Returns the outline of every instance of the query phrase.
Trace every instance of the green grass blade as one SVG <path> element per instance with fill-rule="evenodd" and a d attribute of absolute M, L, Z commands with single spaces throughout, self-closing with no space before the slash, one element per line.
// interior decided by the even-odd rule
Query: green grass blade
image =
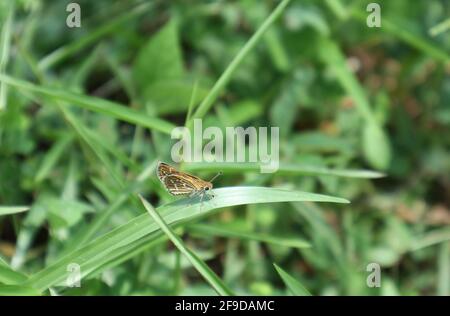
<path fill-rule="evenodd" d="M 26 90 L 34 93 L 38 93 L 51 98 L 70 103 L 76 106 L 92 111 L 104 114 L 123 121 L 159 131 L 170 135 L 175 126 L 171 123 L 158 118 L 146 115 L 146 114 L 117 103 L 103 99 L 75 93 L 68 92 L 64 90 L 43 86 L 39 86 L 23 80 L 0 74 L 0 80 L 18 88 Z"/>
<path fill-rule="evenodd" d="M 11 285 L 21 284 L 27 280 L 27 276 L 19 272 L 15 271 L 8 266 L 6 265 L 0 264 L 0 283 Z"/>
<path fill-rule="evenodd" d="M 443 296 L 450 296 L 450 242 L 445 242 L 440 245 L 438 256 L 438 295 Z"/>
<path fill-rule="evenodd" d="M 196 96 L 198 87 L 198 80 L 196 80 L 194 84 L 192 92 L 191 97 L 188 108 L 188 110 L 185 122 L 185 125 L 186 127 L 191 117 L 193 109 L 194 109 L 195 105 Z"/>
<path fill-rule="evenodd" d="M 422 236 L 417 238 L 416 239 L 411 248 L 411 251 L 414 251 L 438 244 L 443 242 L 450 241 L 450 229 L 448 228 L 441 228 L 443 229 L 438 229 L 428 232 Z"/>
<path fill-rule="evenodd" d="M 311 175 L 323 175 L 354 178 L 380 178 L 386 176 L 382 173 L 369 170 L 336 169 L 332 169 L 312 166 L 305 166 L 296 164 L 280 163 L 278 171 L 274 174 L 286 176 Z M 221 171 L 227 174 L 249 172 L 260 172 L 260 165 L 257 163 L 230 163 L 213 162 L 209 163 L 195 163 L 182 165 L 185 171 L 209 171 L 214 172 Z"/>
<path fill-rule="evenodd" d="M 273 265 L 285 284 L 288 289 L 296 296 L 311 296 L 311 293 L 299 282 L 280 267 L 274 263 Z"/>
<path fill-rule="evenodd" d="M 47 178 L 53 168 L 71 143 L 73 139 L 73 134 L 67 134 L 57 141 L 48 152 L 45 156 L 42 162 L 40 167 L 36 173 L 35 180 L 36 182 L 40 182 L 46 178 Z"/>
<path fill-rule="evenodd" d="M 86 47 L 90 45 L 98 42 L 98 40 L 106 35 L 111 33 L 116 30 L 122 25 L 128 21 L 145 12 L 150 7 L 151 3 L 144 3 L 128 11 L 122 15 L 112 20 L 106 24 L 95 29 L 84 36 L 66 45 L 59 48 L 43 58 L 38 65 L 41 70 L 47 69 L 61 62 Z"/>
<path fill-rule="evenodd" d="M 305 192 L 261 187 L 230 187 L 213 190 L 214 198 L 203 201 L 201 207 L 199 199 L 182 199 L 162 206 L 157 209 L 163 216 L 165 222 L 170 225 L 180 225 L 194 222 L 202 217 L 212 214 L 218 209 L 239 205 L 296 201 L 306 201 L 348 203 L 345 199 Z M 98 238 L 81 248 L 70 253 L 29 278 L 27 284 L 41 291 L 61 282 L 67 278 L 67 265 L 71 263 L 79 263 L 83 275 L 89 273 L 86 269 L 93 270 L 108 262 L 109 254 L 119 248 L 137 243 L 142 238 L 159 230 L 159 226 L 151 220 L 147 214 L 142 214 L 129 222 Z M 150 238 L 147 242 L 151 242 Z"/>
<path fill-rule="evenodd" d="M 6 68 L 8 62 L 10 50 L 10 46 L 12 35 L 12 25 L 14 17 L 15 1 L 9 1 L 9 12 L 7 16 L 6 20 L 2 28 L 2 31 L 0 35 L 0 74 L 5 72 Z M 5 83 L 1 82 L 0 85 L 0 112 L 6 108 L 7 100 L 7 87 Z"/>
<path fill-rule="evenodd" d="M 40 296 L 41 294 L 40 292 L 33 288 L 24 286 L 16 285 L 0 285 L 0 296 Z"/>
<path fill-rule="evenodd" d="M 210 269 L 206 263 L 199 258 L 196 254 L 186 247 L 181 239 L 173 233 L 169 226 L 165 223 L 163 219 L 157 212 L 145 199 L 140 196 L 142 202 L 144 206 L 150 215 L 153 219 L 158 225 L 161 229 L 169 238 L 179 251 L 184 254 L 191 263 L 204 278 L 215 290 L 219 295 L 225 296 L 234 295 L 231 291 L 215 273 Z"/>
<path fill-rule="evenodd" d="M 29 207 L 27 206 L 0 206 L 0 216 L 4 215 L 8 215 L 13 214 L 24 212 L 29 210 Z"/>
<path fill-rule="evenodd" d="M 450 18 L 447 19 L 429 29 L 429 34 L 434 37 L 449 30 L 450 30 Z"/>
<path fill-rule="evenodd" d="M 233 73 L 238 67 L 242 61 L 263 37 L 263 35 L 282 13 L 291 0 L 283 0 L 269 16 L 242 48 L 228 66 L 214 85 L 213 87 L 194 113 L 193 118 L 201 118 L 206 114 L 220 94 L 231 78 Z"/>
<path fill-rule="evenodd" d="M 417 35 L 409 31 L 404 27 L 401 26 L 390 20 L 383 17 L 382 22 L 382 26 L 380 30 L 391 34 L 413 47 L 423 52 L 433 58 L 439 61 L 446 63 L 450 61 L 449 54 L 439 48 L 428 42 L 424 39 Z M 364 23 L 364 27 L 366 27 L 365 22 L 366 24 L 367 13 L 363 11 L 357 10 L 353 10 L 352 15 L 357 19 Z"/>
<path fill-rule="evenodd" d="M 281 237 L 245 231 L 241 229 L 234 229 L 230 227 L 224 225 L 210 224 L 193 224 L 195 225 L 190 225 L 186 228 L 190 233 L 199 236 L 217 236 L 222 237 L 237 238 L 245 240 L 250 240 L 263 242 L 270 243 L 276 245 L 285 247 L 302 248 L 307 248 L 311 247 L 311 244 L 299 238 L 295 237 Z"/>

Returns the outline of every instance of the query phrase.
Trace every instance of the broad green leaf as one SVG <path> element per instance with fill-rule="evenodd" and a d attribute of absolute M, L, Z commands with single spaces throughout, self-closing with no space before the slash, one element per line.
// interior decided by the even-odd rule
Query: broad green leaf
<path fill-rule="evenodd" d="M 163 82 L 169 80 L 182 79 L 183 73 L 183 64 L 176 23 L 171 19 L 159 32 L 152 36 L 148 42 L 139 52 L 133 66 L 133 75 L 135 83 L 143 90 L 156 82 Z"/>
<path fill-rule="evenodd" d="M 298 296 L 311 296 L 311 294 L 302 284 L 289 274 L 280 267 L 274 263 L 274 266 L 280 276 L 288 289 L 292 292 L 293 295 Z"/>

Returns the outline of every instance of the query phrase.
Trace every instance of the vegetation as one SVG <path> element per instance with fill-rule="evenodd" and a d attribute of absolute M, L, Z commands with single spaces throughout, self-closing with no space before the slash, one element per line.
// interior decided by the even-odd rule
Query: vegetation
<path fill-rule="evenodd" d="M 450 75 L 449 4 L 445 1 L 381 1 L 381 27 L 367 27 L 369 1 L 358 0 L 206 1 L 76 1 L 81 7 L 81 28 L 69 28 L 66 24 L 68 1 L 30 0 L 0 1 L 0 294 L 17 295 L 450 295 Z M 203 126 L 280 127 L 280 165 L 277 173 L 261 173 L 258 163 L 182 163 L 178 168 L 207 180 L 220 170 L 224 174 L 214 182 L 213 198 L 176 198 L 168 194 L 154 173 L 158 160 L 171 163 L 172 131 L 177 126 L 191 127 L 194 118 L 203 118 Z M 372 262 L 381 266 L 381 287 L 368 287 Z M 80 287 L 69 287 L 73 277 L 80 269 Z"/>

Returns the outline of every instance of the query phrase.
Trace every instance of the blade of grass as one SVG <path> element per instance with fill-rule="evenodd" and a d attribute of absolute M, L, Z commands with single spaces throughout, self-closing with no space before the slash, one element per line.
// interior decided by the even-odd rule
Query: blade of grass
<path fill-rule="evenodd" d="M 440 34 L 449 30 L 450 28 L 450 18 L 447 19 L 441 22 L 429 29 L 429 34 L 434 37 Z"/>
<path fill-rule="evenodd" d="M 38 65 L 41 70 L 47 69 L 57 64 L 86 47 L 94 43 L 97 43 L 100 38 L 114 31 L 122 25 L 148 10 L 152 3 L 148 2 L 139 5 L 120 16 L 112 20 L 106 24 L 97 28 L 92 31 L 87 33 L 85 36 L 73 41 L 66 45 L 59 48 L 43 58 Z"/>
<path fill-rule="evenodd" d="M 411 247 L 410 251 L 414 251 L 438 244 L 444 242 L 449 241 L 450 239 L 450 229 L 448 228 L 444 228 L 442 229 L 438 229 L 428 232 L 422 236 L 417 238 L 416 240 Z"/>
<path fill-rule="evenodd" d="M 311 294 L 302 284 L 289 274 L 276 264 L 274 262 L 273 264 L 276 270 L 282 279 L 286 286 L 292 293 L 293 295 L 298 296 L 311 296 Z"/>
<path fill-rule="evenodd" d="M 438 254 L 438 284 L 437 288 L 438 288 L 437 294 L 441 296 L 450 296 L 450 242 L 445 242 L 440 245 L 440 248 Z"/>
<path fill-rule="evenodd" d="M 288 176 L 309 175 L 324 175 L 355 178 L 380 178 L 385 176 L 384 174 L 379 172 L 368 170 L 337 169 L 332 169 L 310 166 L 305 166 L 294 164 L 280 163 L 279 168 L 275 174 L 278 175 Z M 221 171 L 228 174 L 231 173 L 256 172 L 260 172 L 260 165 L 257 163 L 230 163 L 212 162 L 210 163 L 195 163 L 182 165 L 184 170 L 191 171 L 209 171 L 213 172 Z"/>
<path fill-rule="evenodd" d="M 312 246 L 307 242 L 299 238 L 295 237 L 288 238 L 250 232 L 244 231 L 240 229 L 233 229 L 229 227 L 223 225 L 211 224 L 193 224 L 195 225 L 190 225 L 186 228 L 190 233 L 199 236 L 217 236 L 224 237 L 237 238 L 245 240 L 250 240 L 263 242 L 270 243 L 276 245 L 285 247 L 302 248 L 308 248 Z"/>
<path fill-rule="evenodd" d="M 128 184 L 126 188 L 122 190 L 122 193 L 118 195 L 116 199 L 109 204 L 106 209 L 99 214 L 72 239 L 67 244 L 60 256 L 61 257 L 74 250 L 78 249 L 90 241 L 113 213 L 127 201 L 131 194 L 137 191 L 142 183 L 152 174 L 156 167 L 157 161 L 155 160 L 138 176 L 136 180 Z"/>
<path fill-rule="evenodd" d="M 0 283 L 11 285 L 21 284 L 27 280 L 27 276 L 22 273 L 15 271 L 8 266 L 6 265 L 0 264 Z"/>
<path fill-rule="evenodd" d="M 175 126 L 171 123 L 155 117 L 149 116 L 144 113 L 134 110 L 128 107 L 114 102 L 99 98 L 68 92 L 64 90 L 43 86 L 39 86 L 23 80 L 0 74 L 0 81 L 5 82 L 10 85 L 35 93 L 39 93 L 48 97 L 70 103 L 76 106 L 100 113 L 105 114 L 109 116 L 123 121 L 159 131 L 170 135 Z"/>
<path fill-rule="evenodd" d="M 263 35 L 282 13 L 291 0 L 283 0 L 270 15 L 269 15 L 258 29 L 242 48 L 234 58 L 225 70 L 196 110 L 193 116 L 193 119 L 202 118 L 208 111 L 230 80 L 234 72 L 238 67 L 242 61 L 254 48 L 258 42 L 262 39 Z"/>
<path fill-rule="evenodd" d="M 47 178 L 51 171 L 73 140 L 73 134 L 66 134 L 60 139 L 55 143 L 45 156 L 36 174 L 35 179 L 36 182 L 40 182 L 46 178 Z"/>
<path fill-rule="evenodd" d="M 295 201 L 306 201 L 348 203 L 346 199 L 298 191 L 292 191 L 274 188 L 254 187 L 231 187 L 212 190 L 216 197 L 201 202 L 197 199 L 184 199 L 161 206 L 157 209 L 167 223 L 174 226 L 190 223 L 213 213 L 218 209 L 239 205 L 263 203 L 269 203 Z M 30 276 L 26 284 L 43 291 L 67 278 L 67 265 L 71 263 L 79 263 L 82 273 L 88 267 L 93 270 L 108 262 L 110 253 L 122 247 L 135 244 L 142 238 L 159 230 L 158 225 L 152 221 L 147 214 L 143 214 L 101 236 L 82 247 L 68 254 L 34 275 Z M 156 238 L 161 235 L 154 235 Z M 151 242 L 152 238 L 146 241 Z"/>
<path fill-rule="evenodd" d="M 23 286 L 17 285 L 0 285 L 0 296 L 38 296 L 41 294 L 37 290 L 30 287 Z"/>
<path fill-rule="evenodd" d="M 15 7 L 15 1 L 9 1 L 9 12 L 6 18 L 6 20 L 3 26 L 0 39 L 1 40 L 0 45 L 0 74 L 5 72 L 9 57 L 10 50 L 10 46 L 12 35 L 12 25 L 14 17 Z M 5 110 L 7 103 L 7 85 L 1 81 L 0 86 L 0 111 Z"/>
<path fill-rule="evenodd" d="M 188 110 L 185 122 L 185 125 L 186 127 L 190 119 L 193 109 L 195 105 L 196 95 L 198 87 L 198 80 L 196 80 L 194 84 L 192 92 L 190 101 L 189 103 Z"/>
<path fill-rule="evenodd" d="M 184 254 L 186 257 L 196 269 L 203 277 L 214 289 L 219 295 L 225 296 L 234 295 L 231 291 L 215 273 L 210 269 L 206 263 L 199 258 L 196 254 L 186 247 L 181 239 L 173 233 L 169 226 L 165 223 L 163 219 L 156 211 L 143 197 L 139 195 L 141 201 L 153 220 L 157 223 L 160 228 L 169 238 L 182 254 Z"/>
<path fill-rule="evenodd" d="M 403 27 L 388 19 L 383 17 L 382 23 L 382 27 L 380 30 L 391 34 L 413 47 L 423 52 L 436 60 L 448 63 L 450 60 L 449 54 L 430 43 L 425 40 L 419 36 L 407 30 L 407 28 Z M 367 13 L 363 11 L 355 9 L 351 13 L 353 17 L 360 21 L 364 23 L 364 28 L 366 23 Z"/>
<path fill-rule="evenodd" d="M 4 215 L 8 215 L 15 214 L 27 211 L 29 210 L 29 207 L 27 206 L 0 206 L 0 216 Z"/>

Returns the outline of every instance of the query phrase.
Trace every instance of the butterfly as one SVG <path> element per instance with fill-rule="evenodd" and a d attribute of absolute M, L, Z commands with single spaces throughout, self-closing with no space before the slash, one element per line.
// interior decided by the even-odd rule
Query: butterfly
<path fill-rule="evenodd" d="M 187 196 L 191 197 L 200 195 L 202 201 L 206 193 L 213 188 L 212 181 L 222 173 L 220 172 L 209 181 L 205 181 L 197 177 L 187 173 L 176 170 L 175 168 L 163 162 L 158 162 L 157 169 L 157 176 L 169 193 L 175 196 Z"/>

